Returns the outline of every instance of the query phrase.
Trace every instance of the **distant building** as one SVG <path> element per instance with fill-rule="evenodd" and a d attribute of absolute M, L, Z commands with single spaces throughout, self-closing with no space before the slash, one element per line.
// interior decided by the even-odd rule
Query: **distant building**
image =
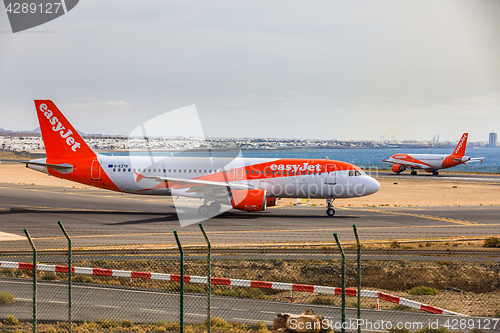
<path fill-rule="evenodd" d="M 492 147 L 496 147 L 497 145 L 497 133 L 492 133 L 494 132 L 490 133 L 489 134 L 489 145 L 487 146 Z"/>

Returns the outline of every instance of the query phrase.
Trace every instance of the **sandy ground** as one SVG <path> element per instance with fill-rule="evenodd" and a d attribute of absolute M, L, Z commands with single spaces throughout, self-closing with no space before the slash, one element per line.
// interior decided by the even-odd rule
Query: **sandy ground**
<path fill-rule="evenodd" d="M 351 206 L 355 207 L 372 206 L 382 207 L 387 206 L 391 207 L 430 206 L 481 206 L 500 205 L 500 185 L 496 185 L 476 183 L 445 182 L 441 181 L 402 180 L 380 179 L 381 189 L 376 193 L 370 196 L 350 199 L 338 199 L 333 206 L 342 207 Z M 0 183 L 6 183 L 85 188 L 89 188 L 88 186 L 56 178 L 27 168 L 20 164 L 14 164 L 0 163 Z M 296 199 L 281 199 L 279 204 L 296 204 Z M 325 205 L 325 200 L 315 199 L 307 203 L 314 205 Z"/>

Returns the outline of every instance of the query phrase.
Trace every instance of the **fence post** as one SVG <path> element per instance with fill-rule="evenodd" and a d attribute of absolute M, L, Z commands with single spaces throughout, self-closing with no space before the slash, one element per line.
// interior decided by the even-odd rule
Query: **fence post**
<path fill-rule="evenodd" d="M 25 234 L 28 239 L 33 251 L 33 266 L 32 270 L 33 276 L 33 325 L 32 329 L 33 333 L 37 333 L 37 250 L 33 242 L 27 229 L 25 227 L 24 232 Z"/>
<path fill-rule="evenodd" d="M 72 312 L 72 244 L 71 239 L 65 229 L 61 221 L 58 221 L 58 224 L 63 232 L 68 241 L 68 321 L 69 327 L 68 329 L 70 333 L 74 332 L 73 331 Z"/>
<path fill-rule="evenodd" d="M 207 293 L 207 333 L 211 333 L 211 243 L 208 237 L 202 223 L 199 223 L 200 229 L 201 229 L 206 240 L 208 249 L 207 260 L 207 284 L 208 288 Z"/>
<path fill-rule="evenodd" d="M 361 298 L 360 294 L 361 288 L 361 246 L 358 233 L 356 224 L 354 224 L 353 227 L 357 244 L 357 320 L 358 318 L 357 325 L 357 333 L 361 333 L 360 318 L 361 320 Z"/>
<path fill-rule="evenodd" d="M 346 313 L 345 315 L 346 310 L 345 289 L 346 281 L 345 283 L 346 267 L 345 268 L 346 263 L 345 254 L 341 244 L 340 243 L 337 233 L 332 234 L 334 235 L 336 241 L 340 252 L 342 257 L 342 270 L 341 272 L 342 296 L 341 321 L 342 321 L 341 330 L 342 333 L 345 333 L 345 322 Z"/>
<path fill-rule="evenodd" d="M 179 314 L 180 320 L 179 318 L 180 326 L 180 333 L 184 333 L 184 254 L 183 249 L 178 236 L 177 230 L 173 231 L 179 249 L 180 255 L 180 302 L 179 306 L 180 306 Z"/>

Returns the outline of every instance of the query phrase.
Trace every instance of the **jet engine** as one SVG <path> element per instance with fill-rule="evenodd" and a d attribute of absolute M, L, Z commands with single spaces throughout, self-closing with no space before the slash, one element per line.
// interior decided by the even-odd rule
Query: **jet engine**
<path fill-rule="evenodd" d="M 268 200 L 266 190 L 258 189 L 252 189 L 248 190 L 235 190 L 231 191 L 231 203 L 233 208 L 245 211 L 264 211 Z"/>
<path fill-rule="evenodd" d="M 392 171 L 399 174 L 401 172 L 405 170 L 405 166 L 396 164 L 392 166 Z"/>

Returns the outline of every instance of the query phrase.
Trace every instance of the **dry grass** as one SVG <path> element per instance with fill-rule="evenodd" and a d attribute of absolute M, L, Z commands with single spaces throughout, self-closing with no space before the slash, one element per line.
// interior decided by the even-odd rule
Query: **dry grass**
<path fill-rule="evenodd" d="M 433 262 L 417 262 L 400 260 L 387 262 L 375 261 L 365 261 L 362 265 L 362 288 L 380 291 L 466 314 L 483 315 L 493 315 L 500 311 L 498 304 L 500 297 L 500 278 L 497 265 L 489 263 L 465 263 L 449 261 Z M 337 287 L 341 287 L 341 269 L 338 261 L 330 260 L 306 260 L 294 261 L 272 260 L 263 261 L 255 260 L 226 260 L 212 262 L 212 276 L 238 279 L 283 282 Z M 175 260 L 154 261 L 154 260 L 111 261 L 95 260 L 97 261 L 75 262 L 75 266 L 167 273 L 179 272 L 179 266 Z M 240 297 L 289 302 L 290 292 L 277 290 L 220 286 L 213 286 L 213 294 L 234 297 Z M 340 304 L 338 296 L 300 292 L 294 292 L 293 297 L 295 302 L 310 303 Z M 133 286 L 137 287 L 177 291 L 180 283 L 155 280 L 133 279 Z M 186 261 L 185 274 L 203 276 L 207 270 L 205 260 Z M 126 278 L 94 276 L 91 282 L 112 285 L 129 286 L 130 280 Z M 356 263 L 348 260 L 347 271 L 347 288 L 356 288 Z M 196 293 L 204 293 L 207 285 L 187 283 L 185 292 Z M 4 276 L 14 276 L 30 278 L 28 272 L 0 269 L 0 274 Z M 438 290 L 438 294 L 412 295 L 412 287 L 421 290 Z M 373 307 L 373 299 L 363 298 L 363 307 Z M 395 304 L 382 302 L 380 306 L 390 308 Z M 58 274 L 58 280 L 68 279 L 63 274 Z M 351 303 L 354 298 L 348 298 Z M 77 280 L 81 280 L 77 274 Z"/>
<path fill-rule="evenodd" d="M 112 319 L 104 319 L 90 322 L 76 323 L 73 326 L 73 333 L 101 333 L 124 332 L 149 333 L 164 332 L 174 332 L 179 331 L 179 323 L 175 322 L 159 322 L 155 324 L 136 324 L 126 319 L 119 321 Z M 211 322 L 211 332 L 218 333 L 270 333 L 268 327 L 264 323 L 259 322 L 251 326 L 238 322 L 229 323 L 222 319 L 214 317 Z M 43 333 L 68 333 L 68 324 L 64 322 L 51 324 L 38 324 L 38 332 Z M 2 331 L 11 332 L 30 332 L 32 327 L 32 323 L 24 322 L 13 325 L 4 321 L 6 324 L 0 327 Z M 207 332 L 205 323 L 198 325 L 184 325 L 184 332 L 189 333 L 203 333 Z"/>

